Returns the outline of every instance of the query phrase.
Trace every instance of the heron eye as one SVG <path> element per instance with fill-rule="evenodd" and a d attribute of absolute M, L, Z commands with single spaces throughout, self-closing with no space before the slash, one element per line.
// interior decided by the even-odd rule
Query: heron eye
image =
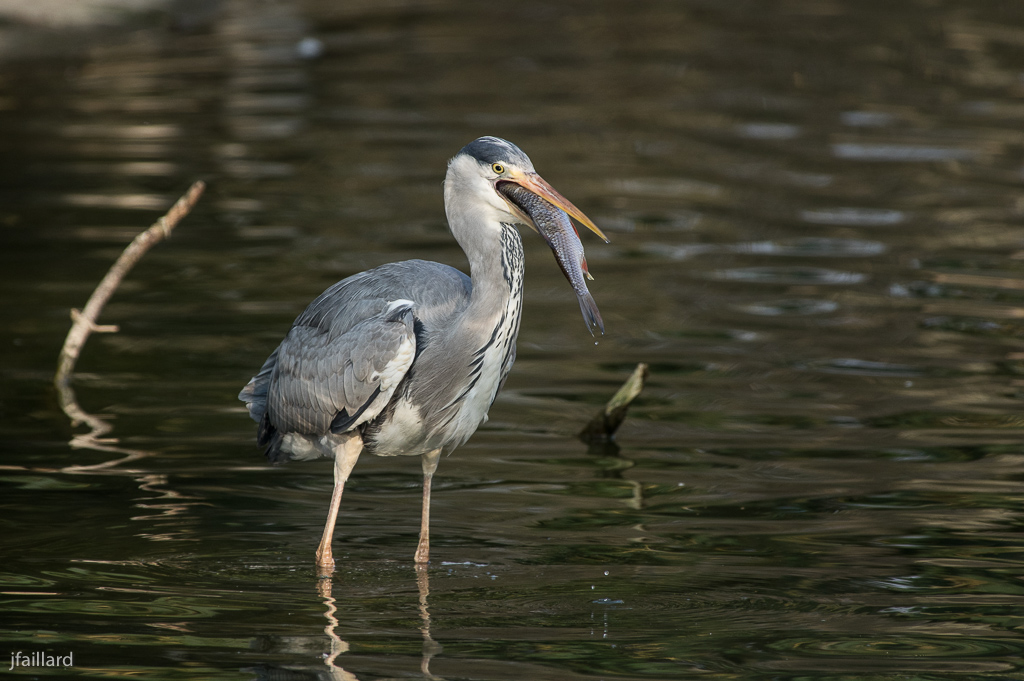
<path fill-rule="evenodd" d="M 505 169 L 503 165 L 499 163 L 493 163 L 492 166 L 492 170 L 494 173 L 499 175 L 504 173 Z"/>

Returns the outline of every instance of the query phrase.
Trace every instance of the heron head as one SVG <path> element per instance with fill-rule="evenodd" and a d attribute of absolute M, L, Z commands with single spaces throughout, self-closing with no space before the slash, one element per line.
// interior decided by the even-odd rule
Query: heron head
<path fill-rule="evenodd" d="M 586 215 L 537 174 L 529 157 L 514 144 L 496 137 L 481 137 L 466 145 L 450 162 L 445 184 L 446 204 L 451 205 L 456 203 L 448 199 L 458 194 L 464 195 L 472 209 L 485 213 L 496 223 L 506 222 L 525 224 L 537 231 L 536 226 L 530 216 L 498 190 L 499 184 L 507 182 L 514 183 L 539 196 L 559 208 L 608 242 L 607 237 Z"/>

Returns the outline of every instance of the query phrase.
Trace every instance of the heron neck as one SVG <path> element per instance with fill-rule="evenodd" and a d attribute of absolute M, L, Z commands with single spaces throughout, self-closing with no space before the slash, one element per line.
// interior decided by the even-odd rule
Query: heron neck
<path fill-rule="evenodd" d="M 521 283 L 523 270 L 522 245 L 518 231 L 512 226 L 501 221 L 500 217 L 491 211 L 476 209 L 472 192 L 468 190 L 459 190 L 449 178 L 445 185 L 445 207 L 452 234 L 463 250 L 469 262 L 472 291 L 466 314 L 476 318 L 487 319 L 502 314 L 517 285 Z"/>
<path fill-rule="evenodd" d="M 483 244 L 474 244 L 480 249 L 473 253 L 466 249 L 470 264 L 470 275 L 473 286 L 470 305 L 474 312 L 486 317 L 500 315 L 509 300 L 517 291 L 521 284 L 523 273 L 523 254 L 522 243 L 518 232 L 512 225 L 501 224 L 497 237 Z"/>

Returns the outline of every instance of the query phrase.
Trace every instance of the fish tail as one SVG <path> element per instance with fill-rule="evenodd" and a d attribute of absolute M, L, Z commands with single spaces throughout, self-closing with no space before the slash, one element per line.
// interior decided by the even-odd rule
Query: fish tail
<path fill-rule="evenodd" d="M 598 328 L 603 336 L 605 330 L 603 320 L 595 301 L 592 296 L 587 290 L 577 294 L 580 307 L 587 329 L 594 336 L 594 328 Z"/>

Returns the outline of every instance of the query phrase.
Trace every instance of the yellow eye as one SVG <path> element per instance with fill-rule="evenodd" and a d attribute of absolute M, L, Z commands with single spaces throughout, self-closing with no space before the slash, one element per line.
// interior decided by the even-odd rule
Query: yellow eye
<path fill-rule="evenodd" d="M 492 166 L 492 171 L 496 174 L 500 175 L 504 173 L 505 169 L 503 165 L 499 163 L 493 163 Z"/>

